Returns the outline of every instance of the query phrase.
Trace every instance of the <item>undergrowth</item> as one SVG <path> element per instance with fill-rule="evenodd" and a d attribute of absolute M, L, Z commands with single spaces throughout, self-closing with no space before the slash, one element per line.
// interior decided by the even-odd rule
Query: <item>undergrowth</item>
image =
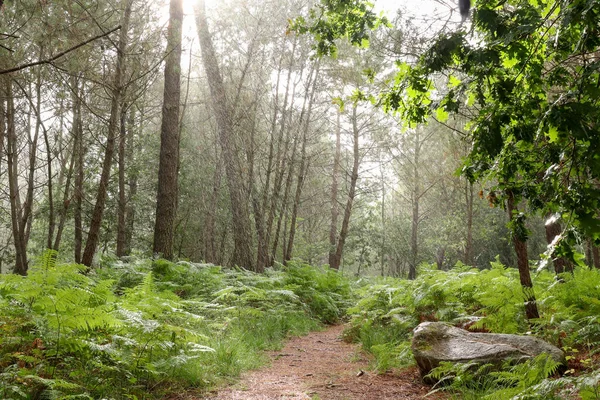
<path fill-rule="evenodd" d="M 387 278 L 365 279 L 358 290 L 360 301 L 348 310 L 352 322 L 345 333 L 347 341 L 360 342 L 365 349 L 374 355 L 376 369 L 382 371 L 415 365 L 410 346 L 413 329 L 423 321 L 444 321 L 457 326 L 477 331 L 503 333 L 533 334 L 565 350 L 569 364 L 566 374 L 560 380 L 554 375 L 555 367 L 542 360 L 532 360 L 526 364 L 504 368 L 502 373 L 488 374 L 484 366 L 478 369 L 461 365 L 444 365 L 433 371 L 437 379 L 448 380 L 453 383 L 436 389 L 448 391 L 458 399 L 549 399 L 568 398 L 575 393 L 583 399 L 600 399 L 599 379 L 600 357 L 600 271 L 593 269 L 576 269 L 573 274 L 563 274 L 558 280 L 553 273 L 543 271 L 534 275 L 534 286 L 541 318 L 530 323 L 525 318 L 522 293 L 517 270 L 495 262 L 486 271 L 459 265 L 449 271 L 440 271 L 426 266 L 416 280 L 408 280 Z"/>
<path fill-rule="evenodd" d="M 303 334 L 318 328 L 323 323 L 331 323 L 343 316 L 351 298 L 350 284 L 336 272 L 293 263 L 284 269 L 259 275 L 242 270 L 227 270 L 220 267 L 183 262 L 173 263 L 163 260 L 135 260 L 129 263 L 113 261 L 94 271 L 76 264 L 54 265 L 55 255 L 48 254 L 30 270 L 28 276 L 0 275 L 0 399 L 155 399 L 181 389 L 195 388 L 202 390 L 236 377 L 242 371 L 265 363 L 264 349 L 277 349 L 287 336 Z"/>
<path fill-rule="evenodd" d="M 359 343 L 374 356 L 375 369 L 382 371 L 414 365 L 410 344 L 413 329 L 422 321 L 443 321 L 475 331 L 536 335 L 566 350 L 569 367 L 563 376 L 557 375 L 557 364 L 542 356 L 495 372 L 486 366 L 442 364 L 430 374 L 442 383 L 432 390 L 445 392 L 454 399 L 600 399 L 600 271 L 580 268 L 559 278 L 544 270 L 533 277 L 541 319 L 527 322 L 524 314 L 522 293 L 517 271 L 497 263 L 482 271 L 461 265 L 447 272 L 425 267 L 415 281 L 388 278 L 364 279 L 352 283 L 336 271 L 295 263 L 259 275 L 243 270 L 229 270 L 217 266 L 160 260 L 104 261 L 102 268 L 91 270 L 76 264 L 56 265 L 56 254 L 49 253 L 30 269 L 29 276 L 0 275 L 0 399 L 158 399 L 179 390 L 205 390 L 235 378 L 244 370 L 257 367 L 266 361 L 263 350 L 279 348 L 287 336 L 302 334 L 346 316 L 351 316 L 345 339 Z"/>

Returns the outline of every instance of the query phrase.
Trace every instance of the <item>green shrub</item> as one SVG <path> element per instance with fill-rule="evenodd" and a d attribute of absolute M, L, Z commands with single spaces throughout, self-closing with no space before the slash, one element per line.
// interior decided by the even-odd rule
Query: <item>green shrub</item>
<path fill-rule="evenodd" d="M 185 388 L 206 388 L 237 376 L 245 369 L 254 368 L 266 362 L 262 350 L 278 348 L 288 335 L 303 334 L 319 327 L 321 323 L 334 321 L 342 316 L 351 294 L 349 283 L 333 271 L 295 264 L 281 271 L 270 271 L 261 275 L 242 270 L 225 270 L 217 266 L 159 260 L 131 260 L 127 263 L 116 260 L 104 260 L 103 267 L 92 271 L 80 265 L 57 265 L 50 253 L 30 269 L 29 276 L 0 275 L 0 399 L 61 398 L 160 398 L 166 393 Z"/>
<path fill-rule="evenodd" d="M 448 372 L 461 377 L 452 388 L 457 398 L 473 399 L 486 398 L 510 399 L 565 398 L 565 391 L 571 390 L 583 398 L 594 398 L 599 391 L 596 371 L 600 368 L 597 350 L 600 343 L 600 270 L 575 269 L 574 274 L 563 274 L 558 280 L 553 273 L 542 271 L 534 274 L 534 288 L 541 316 L 539 320 L 527 321 L 524 312 L 524 298 L 517 269 L 506 267 L 496 261 L 486 270 L 479 270 L 460 265 L 449 271 L 439 271 L 432 267 L 422 266 L 420 276 L 414 281 L 386 278 L 363 280 L 358 293 L 359 301 L 347 311 L 351 318 L 350 325 L 345 334 L 347 340 L 361 343 L 364 349 L 375 355 L 375 366 L 379 371 L 406 366 L 411 363 L 410 342 L 413 329 L 422 321 L 444 321 L 470 329 L 501 333 L 533 333 L 567 351 L 567 357 L 575 361 L 568 372 L 582 374 L 577 377 L 554 378 L 548 376 L 554 368 L 546 369 L 541 360 L 512 368 L 508 368 L 502 373 L 488 374 L 484 367 L 479 369 L 463 365 L 447 365 Z M 523 369 L 532 368 L 535 377 Z"/>

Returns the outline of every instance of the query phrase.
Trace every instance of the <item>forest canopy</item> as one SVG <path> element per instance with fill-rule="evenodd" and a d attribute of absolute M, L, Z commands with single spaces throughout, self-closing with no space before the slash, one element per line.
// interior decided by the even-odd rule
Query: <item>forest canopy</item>
<path fill-rule="evenodd" d="M 598 133 L 600 81 L 598 52 L 600 4 L 596 1 L 513 1 L 481 0 L 476 2 L 470 23 L 452 31 L 441 32 L 417 59 L 397 62 L 396 74 L 386 87 L 372 97 L 373 101 L 410 124 L 423 124 L 433 119 L 445 124 L 450 116 L 465 116 L 464 133 L 471 146 L 461 172 L 470 182 L 483 181 L 488 183 L 486 196 L 492 205 L 526 201 L 528 212 L 519 211 L 510 222 L 513 234 L 526 241 L 528 233 L 523 223 L 527 214 L 538 214 L 547 218 L 546 225 L 562 223 L 562 231 L 552 240 L 547 256 L 551 258 L 567 257 L 574 262 L 582 262 L 574 253 L 574 245 L 590 240 L 596 244 L 600 241 L 600 226 L 598 217 L 599 139 Z M 352 44 L 363 46 L 369 30 L 383 20 L 367 10 L 370 3 L 361 1 L 327 1 L 316 7 L 311 14 L 312 20 L 296 19 L 298 31 L 311 33 L 317 42 L 316 49 L 322 55 L 334 54 L 338 38 L 346 37 Z M 353 18 L 359 14 L 366 20 L 357 25 Z"/>

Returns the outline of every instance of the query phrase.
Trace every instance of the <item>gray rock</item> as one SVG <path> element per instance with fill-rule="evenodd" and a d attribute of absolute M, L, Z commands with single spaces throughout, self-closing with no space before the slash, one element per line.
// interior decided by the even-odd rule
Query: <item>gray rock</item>
<path fill-rule="evenodd" d="M 491 364 L 499 366 L 506 360 L 515 363 L 519 363 L 543 353 L 547 353 L 556 361 L 562 364 L 566 363 L 564 353 L 558 348 L 538 338 L 526 336 L 508 334 L 474 333 L 440 322 L 423 322 L 415 328 L 412 343 L 412 350 L 422 376 L 426 375 L 434 368 L 444 361 L 456 363 L 463 363 L 474 362 L 480 364 Z"/>

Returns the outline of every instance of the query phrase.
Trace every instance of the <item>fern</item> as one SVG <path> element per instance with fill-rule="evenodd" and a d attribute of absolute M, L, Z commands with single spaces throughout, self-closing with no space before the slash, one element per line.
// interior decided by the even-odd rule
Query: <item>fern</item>
<path fill-rule="evenodd" d="M 522 399 L 551 399 L 552 392 L 547 390 L 542 392 L 541 384 L 551 375 L 555 373 L 560 365 L 548 356 L 543 354 L 520 364 L 511 366 L 507 364 L 499 371 L 494 371 L 497 367 L 490 364 L 479 365 L 475 363 L 462 363 L 457 364 L 442 362 L 440 366 L 432 370 L 427 377 L 438 382 L 435 387 L 434 392 L 442 390 L 460 393 L 467 393 L 471 396 L 482 399 L 491 400 Z"/>

